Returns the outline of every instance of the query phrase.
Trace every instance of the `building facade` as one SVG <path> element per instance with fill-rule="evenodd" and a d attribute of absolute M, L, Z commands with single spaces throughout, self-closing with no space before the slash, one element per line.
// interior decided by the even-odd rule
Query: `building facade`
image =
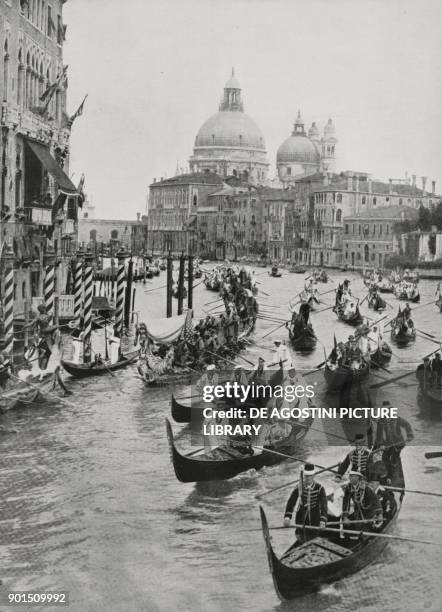
<path fill-rule="evenodd" d="M 254 184 L 265 184 L 269 167 L 264 138 L 260 129 L 253 119 L 244 113 L 244 107 L 241 94 L 241 88 L 232 70 L 232 75 L 225 85 L 223 96 L 218 112 L 210 117 L 201 127 L 196 136 L 193 153 L 189 161 L 191 172 L 204 172 L 208 171 L 224 177 L 233 176 Z"/>
<path fill-rule="evenodd" d="M 344 218 L 343 249 L 342 262 L 356 268 L 373 267 L 383 267 L 387 258 L 400 250 L 400 235 L 397 231 L 397 224 L 401 221 L 416 221 L 418 217 L 418 210 L 405 206 L 394 205 L 365 211 Z"/>
<path fill-rule="evenodd" d="M 25 303 L 42 294 L 42 286 L 45 266 L 54 262 L 57 291 L 64 292 L 66 288 L 68 260 L 76 248 L 79 195 L 68 176 L 70 136 L 72 121 L 66 113 L 67 67 L 63 65 L 63 45 L 66 27 L 63 23 L 63 0 L 31 1 L 0 2 L 0 41 L 3 57 L 0 63 L 0 81 L 2 85 L 0 126 L 1 130 L 0 223 L 3 260 L 8 252 L 13 253 L 15 268 L 16 299 L 14 309 L 22 313 Z"/>

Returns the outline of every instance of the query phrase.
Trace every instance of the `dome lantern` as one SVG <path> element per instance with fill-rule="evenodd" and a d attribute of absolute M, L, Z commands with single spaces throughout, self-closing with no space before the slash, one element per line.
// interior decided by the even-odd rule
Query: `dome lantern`
<path fill-rule="evenodd" d="M 222 111 L 237 111 L 244 112 L 244 109 L 241 97 L 241 88 L 239 83 L 234 74 L 234 69 L 232 66 L 232 72 L 231 76 L 226 83 L 224 87 L 224 92 L 222 100 L 218 110 Z"/>

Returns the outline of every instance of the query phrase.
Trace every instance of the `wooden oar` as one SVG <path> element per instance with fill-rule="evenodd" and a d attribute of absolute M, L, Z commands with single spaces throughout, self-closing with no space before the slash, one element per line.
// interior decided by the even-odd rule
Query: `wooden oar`
<path fill-rule="evenodd" d="M 398 487 L 394 487 L 390 486 L 382 485 L 383 488 L 389 490 L 400 492 L 418 494 L 432 496 L 438 497 L 442 497 L 442 493 L 437 493 L 428 491 L 414 490 L 407 489 Z"/>
<path fill-rule="evenodd" d="M 255 495 L 255 498 L 259 499 L 269 494 L 292 485 L 299 482 L 299 477 L 297 479 L 284 484 L 264 492 L 259 494 Z M 333 468 L 337 467 L 341 464 L 338 463 L 326 468 L 317 464 L 314 466 L 321 468 L 318 472 L 316 472 L 315 476 L 319 474 L 324 472 L 329 471 L 335 474 L 338 474 Z M 305 464 L 311 462 L 306 460 L 305 460 L 294 457 L 286 456 L 294 460 Z M 267 451 L 270 449 L 266 449 L 266 453 Z"/>
<path fill-rule="evenodd" d="M 280 530 L 295 529 L 297 525 L 292 525 L 286 526 L 283 525 L 279 526 L 267 526 L 271 530 Z M 373 523 L 373 519 L 363 519 L 361 520 L 350 520 L 345 523 L 347 524 L 352 524 Z M 336 525 L 342 525 L 341 521 L 332 521 L 327 523 L 327 526 Z M 245 531 L 261 531 L 261 529 L 256 528 L 252 528 Z M 314 528 L 319 529 L 319 526 Z"/>
<path fill-rule="evenodd" d="M 311 311 L 311 314 L 318 314 L 326 311 L 330 309 L 334 308 L 334 305 L 332 305 L 328 307 L 318 311 L 314 311 L 316 310 Z"/>
<path fill-rule="evenodd" d="M 442 543 L 432 541 L 420 540 L 391 534 L 361 531 L 358 530 L 327 528 L 320 529 L 316 526 L 311 526 L 300 524 L 295 524 L 291 527 L 302 529 L 312 530 L 325 532 L 324 531 L 338 534 L 343 533 L 359 536 L 362 535 L 372 537 L 378 537 L 388 539 L 431 545 L 442 547 Z"/>
<path fill-rule="evenodd" d="M 380 388 L 387 385 L 402 379 L 413 374 L 415 374 L 415 371 L 412 371 L 405 374 L 400 375 L 389 380 L 384 382 L 372 384 L 369 388 L 371 389 L 375 389 Z"/>
<path fill-rule="evenodd" d="M 433 339 L 436 339 L 436 336 L 433 335 L 428 333 L 429 332 L 425 332 L 416 328 L 416 331 L 419 332 L 419 333 L 429 337 Z"/>
<path fill-rule="evenodd" d="M 263 339 L 272 334 L 279 329 L 285 325 L 285 322 L 283 323 L 277 327 L 273 329 L 269 332 L 260 338 L 261 339 Z"/>
<path fill-rule="evenodd" d="M 160 286 L 152 289 L 146 290 L 144 290 L 144 293 L 148 293 L 149 292 L 154 291 L 167 287 L 167 283 L 166 285 Z"/>
<path fill-rule="evenodd" d="M 323 296 L 328 294 L 332 292 L 334 292 L 337 290 L 334 288 L 326 292 L 318 294 L 319 296 Z"/>
<path fill-rule="evenodd" d="M 420 335 L 418 336 L 428 341 L 438 345 L 440 346 L 440 342 L 436 340 L 434 340 L 430 338 L 425 336 Z M 433 351 L 436 352 L 438 351 Z"/>
<path fill-rule="evenodd" d="M 425 454 L 425 458 L 429 459 L 434 458 L 438 458 L 442 457 L 442 451 L 435 451 L 433 452 L 426 452 Z"/>

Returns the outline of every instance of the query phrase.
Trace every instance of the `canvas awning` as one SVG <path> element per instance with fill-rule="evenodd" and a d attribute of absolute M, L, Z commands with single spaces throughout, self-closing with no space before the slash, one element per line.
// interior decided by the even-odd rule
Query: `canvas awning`
<path fill-rule="evenodd" d="M 186 320 L 187 313 L 169 318 L 153 319 L 149 319 L 146 324 L 148 337 L 155 342 L 162 344 L 168 344 L 179 338 L 180 335 L 183 330 Z"/>
<path fill-rule="evenodd" d="M 48 147 L 40 143 L 35 142 L 31 140 L 26 140 L 27 144 L 31 150 L 45 168 L 52 176 L 57 183 L 60 190 L 68 195 L 77 195 L 77 189 L 70 179 L 52 156 Z"/>

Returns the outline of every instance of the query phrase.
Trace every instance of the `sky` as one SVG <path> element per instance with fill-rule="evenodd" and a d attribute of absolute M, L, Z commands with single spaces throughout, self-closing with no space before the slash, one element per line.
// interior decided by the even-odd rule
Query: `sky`
<path fill-rule="evenodd" d="M 64 22 L 68 27 L 63 59 L 69 66 L 68 112 L 72 115 L 87 93 L 84 114 L 76 120 L 72 130 L 70 172 L 75 183 L 84 171 L 86 178 L 86 190 L 99 218 L 130 219 L 145 211 L 148 187 L 155 177 L 174 176 L 177 163 L 185 167 L 192 152 L 195 136 L 202 123 L 217 111 L 223 88 L 233 65 L 241 86 L 245 110 L 259 125 L 264 135 L 270 164 L 270 178 L 276 174 L 276 148 L 290 135 L 299 108 L 307 127 L 315 120 L 321 127 L 332 116 L 338 137 L 336 171 L 351 170 L 371 173 L 376 179 L 403 178 L 405 173 L 428 177 L 427 187 L 436 179 L 436 189 L 442 194 L 442 37 L 440 33 L 442 3 L 438 0 L 70 0 L 64 6 Z"/>

